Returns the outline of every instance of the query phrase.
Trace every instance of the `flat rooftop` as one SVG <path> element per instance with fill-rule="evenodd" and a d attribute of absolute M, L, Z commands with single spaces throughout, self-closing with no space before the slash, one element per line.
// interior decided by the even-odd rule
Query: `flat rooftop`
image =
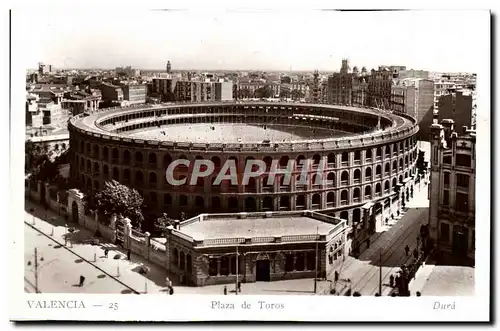
<path fill-rule="evenodd" d="M 184 225 L 181 224 L 180 231 L 196 240 L 232 238 L 288 236 L 297 235 L 328 235 L 329 231 L 335 228 L 337 224 L 330 223 L 311 217 L 294 215 L 292 216 L 254 217 L 238 219 L 237 216 L 231 217 L 220 217 L 214 216 L 207 219 L 200 220 Z"/>

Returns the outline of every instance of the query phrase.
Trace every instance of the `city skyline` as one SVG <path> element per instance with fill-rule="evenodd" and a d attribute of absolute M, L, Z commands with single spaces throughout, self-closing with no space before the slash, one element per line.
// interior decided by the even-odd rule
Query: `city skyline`
<path fill-rule="evenodd" d="M 92 13 L 92 25 L 75 25 L 70 23 L 87 18 L 88 11 L 84 9 L 75 13 L 53 10 L 42 15 L 40 11 L 13 12 L 13 19 L 20 19 L 25 39 L 31 46 L 30 54 L 24 54 L 26 67 L 34 69 L 39 61 L 64 69 L 97 68 L 102 69 L 128 65 L 145 70 L 164 69 L 167 61 L 171 61 L 174 70 L 251 70 L 274 71 L 338 71 L 342 58 L 348 58 L 351 66 L 365 67 L 369 70 L 380 65 L 402 65 L 408 68 L 442 72 L 477 72 L 485 54 L 476 52 L 475 43 L 480 43 L 474 36 L 489 25 L 481 11 L 395 11 L 385 12 L 281 11 L 274 10 L 264 11 L 147 11 L 143 13 L 123 11 Z M 468 28 L 458 32 L 449 28 L 460 21 L 467 22 Z M 470 47 L 460 47 L 465 39 Z"/>

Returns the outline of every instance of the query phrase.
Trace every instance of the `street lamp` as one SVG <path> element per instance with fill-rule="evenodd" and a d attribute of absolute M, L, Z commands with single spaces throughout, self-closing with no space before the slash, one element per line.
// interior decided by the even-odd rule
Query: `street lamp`
<path fill-rule="evenodd" d="M 34 283 L 35 289 L 35 293 L 39 293 L 38 278 L 39 273 L 40 269 L 44 266 L 39 266 L 38 252 L 36 246 L 34 249 L 34 266 L 35 284 Z M 40 258 L 40 262 L 44 261 L 43 257 L 41 255 Z M 31 265 L 31 261 L 28 261 L 27 265 L 29 266 Z"/>

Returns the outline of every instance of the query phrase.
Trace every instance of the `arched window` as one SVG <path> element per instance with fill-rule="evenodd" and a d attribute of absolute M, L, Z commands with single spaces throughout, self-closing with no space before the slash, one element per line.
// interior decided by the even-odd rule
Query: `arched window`
<path fill-rule="evenodd" d="M 392 164 L 392 171 L 395 172 L 397 171 L 397 162 L 395 159 Z"/>
<path fill-rule="evenodd" d="M 403 166 L 403 160 L 401 157 L 399 160 L 399 166 L 402 170 Z"/>
<path fill-rule="evenodd" d="M 165 154 L 163 158 L 163 163 L 165 168 L 167 168 L 170 164 L 172 162 L 172 158 L 169 154 Z"/>
<path fill-rule="evenodd" d="M 117 148 L 113 148 L 112 151 L 112 158 L 114 163 L 117 163 L 118 161 L 119 156 L 119 152 Z"/>
<path fill-rule="evenodd" d="M 329 174 L 328 172 L 327 178 L 327 182 L 329 187 L 335 187 L 335 173 L 331 172 Z"/>
<path fill-rule="evenodd" d="M 317 209 L 320 208 L 321 200 L 321 196 L 318 194 L 314 194 L 312 198 L 312 205 L 313 209 Z"/>
<path fill-rule="evenodd" d="M 149 155 L 149 163 L 152 165 L 156 165 L 157 159 L 156 153 L 152 152 Z"/>
<path fill-rule="evenodd" d="M 169 206 L 172 204 L 172 196 L 170 194 L 166 193 L 164 195 L 164 205 Z"/>
<path fill-rule="evenodd" d="M 375 193 L 376 195 L 380 195 L 381 193 L 381 184 L 379 183 L 376 184 Z"/>
<path fill-rule="evenodd" d="M 343 185 L 347 185 L 349 180 L 349 175 L 348 171 L 343 171 L 341 175 L 341 184 Z"/>
<path fill-rule="evenodd" d="M 321 156 L 317 154 L 316 153 L 313 157 L 313 164 L 315 165 L 319 165 L 319 164 L 321 160 Z"/>
<path fill-rule="evenodd" d="M 221 165 L 221 161 L 219 157 L 215 156 L 214 155 L 211 159 L 211 160 L 214 164 L 215 169 L 216 168 L 219 168 Z"/>
<path fill-rule="evenodd" d="M 367 149 L 366 151 L 366 155 L 365 157 L 367 160 L 371 160 L 372 158 L 372 151 L 371 149 Z"/>
<path fill-rule="evenodd" d="M 360 169 L 356 169 L 354 172 L 354 182 L 356 183 L 360 182 L 361 178 L 361 171 Z"/>
<path fill-rule="evenodd" d="M 270 171 L 272 163 L 272 157 L 269 156 L 265 156 L 263 160 L 266 165 L 266 170 L 269 171 Z"/>
<path fill-rule="evenodd" d="M 341 160 L 342 164 L 344 164 L 348 162 L 349 156 L 348 152 L 343 152 L 341 156 Z"/>
<path fill-rule="evenodd" d="M 336 204 L 335 203 L 335 193 L 333 192 L 329 192 L 327 195 L 327 204 L 332 205 Z"/>
<path fill-rule="evenodd" d="M 335 164 L 335 160 L 336 160 L 335 154 L 331 153 L 329 155 L 328 153 L 327 159 L 327 163 L 330 164 L 334 165 Z"/>
<path fill-rule="evenodd" d="M 130 151 L 128 150 L 124 150 L 123 153 L 123 163 L 126 164 L 130 164 Z"/>
<path fill-rule="evenodd" d="M 368 180 L 372 180 L 372 171 L 370 167 L 368 167 L 367 169 L 366 167 L 365 174 L 365 179 Z"/>
<path fill-rule="evenodd" d="M 173 260 L 172 262 L 174 266 L 178 266 L 179 264 L 179 252 L 177 248 L 174 248 L 173 253 Z"/>
<path fill-rule="evenodd" d="M 285 155 L 281 157 L 279 163 L 280 167 L 286 167 L 288 165 L 289 157 Z"/>
<path fill-rule="evenodd" d="M 136 171 L 135 178 L 135 182 L 139 184 L 143 183 L 144 180 L 142 171 Z"/>
<path fill-rule="evenodd" d="M 216 210 L 219 210 L 221 207 L 221 202 L 220 197 L 214 196 L 216 197 L 212 197 L 211 202 L 211 207 Z"/>
<path fill-rule="evenodd" d="M 135 160 L 136 164 L 141 164 L 143 161 L 143 156 L 142 152 L 138 151 L 135 154 Z"/>
<path fill-rule="evenodd" d="M 396 178 L 393 178 L 392 181 L 392 187 L 396 187 L 397 183 L 397 182 Z"/>
<path fill-rule="evenodd" d="M 299 155 L 296 159 L 296 166 L 297 168 L 301 168 L 301 167 L 306 164 L 304 164 L 305 161 L 303 160 L 307 159 L 303 156 L 305 155 Z M 266 163 L 267 165 L 267 162 Z"/>
<path fill-rule="evenodd" d="M 347 204 L 348 196 L 348 191 L 346 190 L 342 190 L 341 195 L 341 203 L 343 204 Z"/>
<path fill-rule="evenodd" d="M 263 200 L 263 210 L 265 211 L 269 211 L 274 209 L 273 198 L 271 197 L 265 197 Z"/>
<path fill-rule="evenodd" d="M 109 155 L 108 154 L 108 147 L 105 146 L 103 149 L 103 160 L 107 162 L 108 162 Z"/>
<path fill-rule="evenodd" d="M 384 192 L 387 193 L 388 193 L 388 192 L 390 189 L 390 185 L 389 181 L 385 181 L 384 188 Z"/>
<path fill-rule="evenodd" d="M 377 147 L 376 150 L 376 155 L 377 159 L 381 158 L 382 156 L 382 151 L 381 147 Z"/>
<path fill-rule="evenodd" d="M 204 198 L 201 196 L 196 196 L 195 199 L 195 206 L 198 208 L 203 208 L 204 206 Z"/>
<path fill-rule="evenodd" d="M 385 175 L 389 175 L 390 171 L 390 165 L 391 164 L 387 163 L 385 165 L 385 172 L 384 170 Z"/>
<path fill-rule="evenodd" d="M 280 209 L 283 210 L 289 210 L 290 208 L 290 198 L 287 196 L 282 196 L 280 199 Z"/>
<path fill-rule="evenodd" d="M 354 161 L 360 161 L 361 159 L 361 152 L 358 150 L 357 149 L 354 153 Z"/>
<path fill-rule="evenodd" d="M 376 176 L 380 176 L 382 172 L 382 168 L 381 165 L 377 165 L 376 168 Z"/>
<path fill-rule="evenodd" d="M 157 177 L 156 173 L 152 172 L 149 175 L 149 182 L 150 186 L 155 187 L 157 183 Z"/>
<path fill-rule="evenodd" d="M 353 193 L 353 197 L 354 201 L 358 201 L 360 197 L 360 189 L 356 187 L 355 189 L 354 187 Z"/>
<path fill-rule="evenodd" d="M 365 187 L 365 198 L 371 198 L 371 186 L 369 185 Z"/>

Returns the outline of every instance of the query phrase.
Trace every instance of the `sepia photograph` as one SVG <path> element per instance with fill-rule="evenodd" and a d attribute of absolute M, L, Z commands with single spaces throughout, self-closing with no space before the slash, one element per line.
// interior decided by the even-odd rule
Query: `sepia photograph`
<path fill-rule="evenodd" d="M 18 295 L 10 316 L 14 320 L 172 320 L 403 321 L 485 321 L 489 319 L 490 274 L 490 11 L 367 11 L 303 9 L 177 8 L 167 10 L 145 6 L 134 8 L 58 8 L 28 7 L 11 10 L 12 121 L 11 144 L 11 207 L 19 221 L 12 225 L 12 249 L 19 256 L 7 273 L 16 282 L 10 292 Z M 450 31 L 450 27 L 466 21 L 469 28 Z M 376 306 L 378 310 L 358 316 L 365 309 Z"/>

